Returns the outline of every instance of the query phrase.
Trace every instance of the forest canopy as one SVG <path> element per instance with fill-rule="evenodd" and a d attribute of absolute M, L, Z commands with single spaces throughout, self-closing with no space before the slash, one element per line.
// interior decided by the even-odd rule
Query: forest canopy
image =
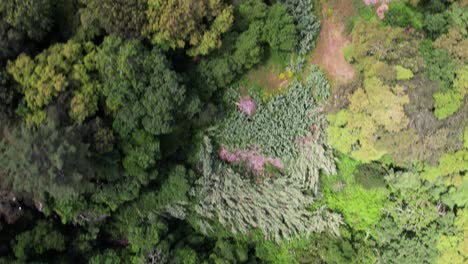
<path fill-rule="evenodd" d="M 0 263 L 156 263 L 160 264 L 285 263 L 468 263 L 468 4 L 467 0 L 21 0 L 1 0 L 0 5 Z"/>

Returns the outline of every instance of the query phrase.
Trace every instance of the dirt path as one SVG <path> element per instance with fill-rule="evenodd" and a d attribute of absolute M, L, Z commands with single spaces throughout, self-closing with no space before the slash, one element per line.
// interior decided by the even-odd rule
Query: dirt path
<path fill-rule="evenodd" d="M 322 18 L 322 26 L 319 40 L 310 61 L 312 63 L 317 64 L 327 71 L 337 84 L 345 84 L 353 80 L 355 73 L 353 67 L 344 59 L 343 50 L 350 42 L 350 37 L 345 35 L 345 24 L 344 20 L 348 17 L 352 15 L 353 10 L 351 1 L 345 0 L 334 0 L 327 2 L 323 1 Z M 333 15 L 327 16 L 327 12 L 330 7 L 333 11 Z"/>

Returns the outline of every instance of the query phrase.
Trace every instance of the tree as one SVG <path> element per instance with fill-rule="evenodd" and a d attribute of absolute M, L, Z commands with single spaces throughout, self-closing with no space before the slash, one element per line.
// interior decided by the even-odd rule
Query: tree
<path fill-rule="evenodd" d="M 0 62 L 2 65 L 4 60 L 12 58 L 16 56 L 21 50 L 24 46 L 24 41 L 27 36 L 23 33 L 17 30 L 7 23 L 0 18 Z"/>
<path fill-rule="evenodd" d="M 189 47 L 188 54 L 192 56 L 201 55 L 206 55 L 210 50 L 220 47 L 221 43 L 221 34 L 227 32 L 233 23 L 233 7 L 225 4 L 220 0 L 211 1 L 205 0 L 186 1 L 182 0 L 149 0 L 147 13 L 148 21 L 148 25 L 145 30 L 145 34 L 151 39 L 152 43 L 159 44 L 164 47 L 179 48 Z"/>
<path fill-rule="evenodd" d="M 454 80 L 452 89 L 445 92 L 440 92 L 433 95 L 435 100 L 434 105 L 435 109 L 434 113 L 438 119 L 445 119 L 453 114 L 463 105 L 465 96 L 468 95 L 468 66 L 465 66 L 457 72 L 457 78 Z"/>
<path fill-rule="evenodd" d="M 13 114 L 13 107 L 15 103 L 17 95 L 16 91 L 15 91 L 10 79 L 10 77 L 7 72 L 3 69 L 0 68 L 0 112 L 2 113 L 9 114 L 9 115 Z"/>
<path fill-rule="evenodd" d="M 291 52 L 296 47 L 297 41 L 297 37 L 296 30 L 293 19 L 294 18 L 289 15 L 285 6 L 279 3 L 278 3 L 269 8 L 267 16 L 265 21 L 264 32 L 264 38 L 274 52 Z"/>
<path fill-rule="evenodd" d="M 61 201 L 69 201 L 73 199 L 77 199 L 80 194 L 90 189 L 92 185 L 87 181 L 93 177 L 93 170 L 88 155 L 88 147 L 80 141 L 80 137 L 75 130 L 68 128 L 59 128 L 57 123 L 50 118 L 35 130 L 22 125 L 4 133 L 4 137 L 0 143 L 0 152 L 2 156 L 0 163 L 1 170 L 4 174 L 6 183 L 16 192 L 24 192 L 45 203 L 48 197 Z"/>
<path fill-rule="evenodd" d="M 364 80 L 364 88 L 359 88 L 349 97 L 350 103 L 349 109 L 342 110 L 336 114 L 329 117 L 331 124 L 328 131 L 329 142 L 340 151 L 350 154 L 355 158 L 362 161 L 367 162 L 378 159 L 384 155 L 385 151 L 377 148 L 375 144 L 378 138 L 377 134 L 382 127 L 386 132 L 398 132 L 406 128 L 409 122 L 402 107 L 409 102 L 408 96 L 404 94 L 404 89 L 399 86 L 392 87 L 384 85 L 382 81 L 375 77 Z"/>
<path fill-rule="evenodd" d="M 51 104 L 61 95 L 68 92 L 73 94 L 68 102 L 70 109 L 69 113 L 70 117 L 78 123 L 82 122 L 88 117 L 94 114 L 97 110 L 98 97 L 100 92 L 100 85 L 94 73 L 95 63 L 94 59 L 95 47 L 92 43 L 82 44 L 70 41 L 64 44 L 56 44 L 44 51 L 34 58 L 32 58 L 25 54 L 21 54 L 14 62 L 9 62 L 7 66 L 7 70 L 19 84 L 19 92 L 24 94 L 25 103 L 28 111 L 26 118 L 28 125 L 39 124 L 45 119 L 45 108 Z"/>
<path fill-rule="evenodd" d="M 12 242 L 12 245 L 15 256 L 20 260 L 25 261 L 29 259 L 34 259 L 30 257 L 32 257 L 46 253 L 49 251 L 58 251 L 60 252 L 65 250 L 65 236 L 56 230 L 50 222 L 39 221 L 33 229 L 28 231 L 23 232 L 16 237 L 15 241 Z"/>
<path fill-rule="evenodd" d="M 454 27 L 454 28 L 449 29 L 448 33 L 440 36 L 434 43 L 434 47 L 440 49 L 446 49 L 450 55 L 451 55 L 458 64 L 462 64 L 468 60 L 468 52 L 466 48 L 468 45 L 468 41 L 467 37 L 462 34 L 460 29 Z"/>
<path fill-rule="evenodd" d="M 406 28 L 411 27 L 417 29 L 422 29 L 422 14 L 415 11 L 409 6 L 402 2 L 393 2 L 389 4 L 389 10 L 385 13 L 385 17 L 384 21 L 389 24 L 393 26 L 397 26 Z"/>
<path fill-rule="evenodd" d="M 0 3 L 0 20 L 3 16 L 3 20 L 17 30 L 26 33 L 28 37 L 34 40 L 41 40 L 48 32 L 51 28 L 53 23 L 52 16 L 53 6 L 53 2 L 49 0 L 5 0 Z"/>
<path fill-rule="evenodd" d="M 179 76 L 171 70 L 168 62 L 162 53 L 156 48 L 148 50 L 139 42 L 135 40 L 126 42 L 116 37 L 107 37 L 98 53 L 98 68 L 104 84 L 103 91 L 106 103 L 114 119 L 113 128 L 123 143 L 122 146 L 125 156 L 123 164 L 128 174 L 132 176 L 136 176 L 143 181 L 147 181 L 145 170 L 154 166 L 160 155 L 159 136 L 169 134 L 174 131 L 178 117 L 191 117 L 197 109 L 188 107 L 198 99 L 192 97 L 186 97 L 186 90 Z"/>
<path fill-rule="evenodd" d="M 147 18 L 145 14 L 147 7 L 147 0 L 106 0 L 102 1 L 92 0 L 81 0 L 86 6 L 86 10 L 81 10 L 81 12 L 90 12 L 94 15 L 93 18 L 98 20 L 100 26 L 104 28 L 107 33 L 114 34 L 123 37 L 137 37 L 141 35 L 144 27 L 147 25 Z"/>
<path fill-rule="evenodd" d="M 425 16 L 424 23 L 424 27 L 425 29 L 429 34 L 432 39 L 436 39 L 441 35 L 447 32 L 448 26 L 447 20 L 443 14 L 428 14 Z"/>
<path fill-rule="evenodd" d="M 289 13 L 293 18 L 298 32 L 298 38 L 297 49 L 299 53 L 303 55 L 307 53 L 315 47 L 315 42 L 320 32 L 321 24 L 320 19 L 316 16 L 315 12 L 316 8 L 321 8 L 314 6 L 315 2 L 312 0 L 282 0 L 287 9 Z"/>

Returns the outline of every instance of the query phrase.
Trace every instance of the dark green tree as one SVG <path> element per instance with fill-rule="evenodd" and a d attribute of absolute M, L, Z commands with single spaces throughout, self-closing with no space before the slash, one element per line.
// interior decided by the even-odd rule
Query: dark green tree
<path fill-rule="evenodd" d="M 99 24 L 107 33 L 114 34 L 123 37 L 137 37 L 141 35 L 143 28 L 147 23 L 146 13 L 147 5 L 147 0 L 81 0 L 86 6 L 86 10 L 82 10 L 81 12 L 87 12 L 93 14 L 93 18 L 98 20 Z"/>
<path fill-rule="evenodd" d="M 98 55 L 98 67 L 104 82 L 103 91 L 106 103 L 114 119 L 113 128 L 120 138 L 125 156 L 123 163 L 127 173 L 131 176 L 137 177 L 144 183 L 147 179 L 146 170 L 155 166 L 157 161 L 160 157 L 160 151 L 159 136 L 169 134 L 175 130 L 177 117 L 191 117 L 196 110 L 196 98 L 186 97 L 186 90 L 179 76 L 170 68 L 170 64 L 158 49 L 148 50 L 138 41 L 125 42 L 121 39 L 114 37 L 106 38 Z M 153 169 L 151 175 L 156 176 Z"/>
<path fill-rule="evenodd" d="M 32 230 L 26 231 L 18 235 L 12 243 L 13 250 L 15 257 L 22 261 L 31 260 L 35 257 L 48 252 L 61 252 L 65 250 L 65 245 L 66 240 L 65 236 L 55 229 L 52 223 L 44 221 L 39 221 L 36 225 Z"/>
<path fill-rule="evenodd" d="M 26 33 L 28 37 L 34 40 L 41 40 L 48 32 L 51 28 L 53 24 L 52 15 L 53 17 L 53 1 L 49 0 L 4 0 L 0 2 L 0 19 L 2 19 L 14 28 L 22 32 Z"/>
<path fill-rule="evenodd" d="M 69 128 L 62 128 L 51 118 L 41 126 L 36 129 L 32 129 L 22 125 L 9 131 L 4 131 L 4 136 L 0 144 L 0 151 L 2 158 L 0 162 L 0 170 L 5 177 L 5 182 L 16 192 L 24 192 L 43 202 L 50 197 L 57 201 L 69 201 L 76 198 L 91 187 L 87 179 L 93 178 L 93 170 L 88 155 L 88 146 L 80 142 L 80 137 L 76 130 Z"/>

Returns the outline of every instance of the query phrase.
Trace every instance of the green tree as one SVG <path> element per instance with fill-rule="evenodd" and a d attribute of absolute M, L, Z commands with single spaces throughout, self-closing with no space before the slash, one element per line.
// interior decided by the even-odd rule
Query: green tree
<path fill-rule="evenodd" d="M 389 24 L 393 26 L 397 26 L 406 28 L 407 27 L 412 27 L 416 29 L 422 29 L 422 14 L 414 10 L 403 2 L 393 2 L 389 4 L 389 10 L 385 13 L 385 17 L 384 21 Z"/>
<path fill-rule="evenodd" d="M 424 27 L 426 31 L 432 39 L 436 39 L 441 35 L 447 32 L 448 27 L 448 23 L 444 15 L 442 14 L 428 14 L 425 16 L 424 23 Z"/>
<path fill-rule="evenodd" d="M 186 97 L 186 90 L 179 76 L 171 70 L 168 62 L 162 53 L 156 48 L 148 51 L 139 41 L 131 41 L 125 42 L 121 39 L 114 37 L 106 37 L 98 55 L 98 67 L 104 84 L 103 91 L 106 104 L 114 118 L 113 128 L 121 140 L 125 156 L 123 164 L 128 174 L 132 176 L 138 176 L 140 180 L 147 180 L 145 170 L 155 165 L 160 156 L 159 136 L 169 134 L 175 130 L 177 117 L 191 117 L 197 109 L 190 108 L 191 103 L 196 102 L 196 98 Z"/>
<path fill-rule="evenodd" d="M 296 47 L 297 39 L 297 34 L 293 18 L 289 15 L 285 6 L 278 3 L 269 8 L 267 16 L 265 21 L 264 32 L 264 38 L 274 52 L 290 52 Z"/>
<path fill-rule="evenodd" d="M 15 257 L 23 261 L 35 259 L 33 258 L 39 255 L 46 253 L 50 251 L 54 252 L 63 252 L 66 248 L 66 240 L 65 236 L 56 230 L 50 222 L 43 221 L 39 221 L 33 229 L 31 230 L 20 233 L 12 243 L 13 250 Z"/>
<path fill-rule="evenodd" d="M 448 91 L 436 93 L 433 95 L 435 100 L 434 105 L 435 109 L 434 114 L 439 119 L 444 119 L 450 116 L 456 112 L 464 103 L 464 99 L 467 94 L 468 96 L 468 66 L 465 66 L 457 72 L 457 77 L 453 83 L 453 88 Z"/>

